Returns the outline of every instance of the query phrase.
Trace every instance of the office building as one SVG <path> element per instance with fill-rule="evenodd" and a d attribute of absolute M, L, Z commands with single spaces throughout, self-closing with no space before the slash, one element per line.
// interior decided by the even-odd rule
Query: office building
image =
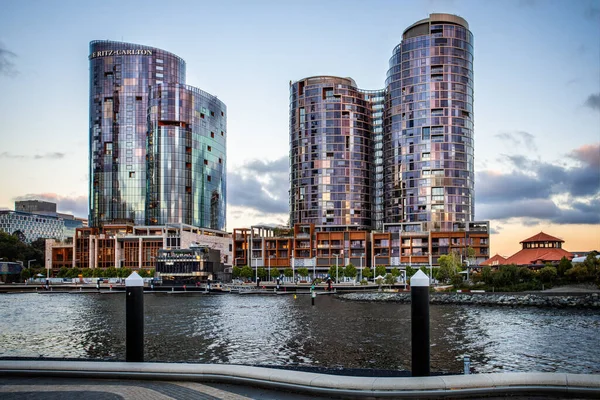
<path fill-rule="evenodd" d="M 429 18 L 417 22 L 404 31 L 401 42 L 392 52 L 385 88 L 378 91 L 361 90 L 351 78 L 321 76 L 302 79 L 290 85 L 290 224 L 313 224 L 321 230 L 339 230 L 340 226 L 381 230 L 385 224 L 398 224 L 406 232 L 452 231 L 455 223 L 468 223 L 474 220 L 473 111 L 473 38 L 465 19 L 449 14 L 431 14 Z"/>
<path fill-rule="evenodd" d="M 226 106 L 214 96 L 186 84 L 186 63 L 180 57 L 160 49 L 137 44 L 109 41 L 92 41 L 90 45 L 90 226 L 98 229 L 107 224 L 126 224 L 156 226 L 168 224 L 184 224 L 218 230 L 226 229 Z"/>

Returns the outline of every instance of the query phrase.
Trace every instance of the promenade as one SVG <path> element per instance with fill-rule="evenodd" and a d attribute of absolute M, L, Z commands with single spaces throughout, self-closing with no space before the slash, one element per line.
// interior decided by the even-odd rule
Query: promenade
<path fill-rule="evenodd" d="M 334 375 L 270 368 L 221 364 L 142 363 L 76 361 L 0 360 L 0 397 L 4 399 L 63 399 L 67 398 L 104 399 L 299 399 L 350 398 L 461 398 L 489 396 L 493 397 L 530 398 L 535 395 L 541 398 L 600 398 L 600 375 L 588 374 L 544 373 L 514 373 L 434 376 L 426 377 L 375 377 Z"/>

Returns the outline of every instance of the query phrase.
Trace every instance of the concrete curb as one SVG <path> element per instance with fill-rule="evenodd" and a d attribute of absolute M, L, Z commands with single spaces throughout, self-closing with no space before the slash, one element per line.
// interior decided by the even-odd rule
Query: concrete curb
<path fill-rule="evenodd" d="M 218 382 L 324 395 L 350 397 L 458 397 L 479 395 L 524 394 L 536 394 L 600 398 L 600 374 L 532 373 L 501 373 L 423 377 L 360 377 L 333 375 L 260 367 L 220 364 L 146 363 L 77 361 L 41 361 L 0 361 L 0 375 L 11 376 L 46 376 L 77 378 L 142 379 L 176 381 Z"/>

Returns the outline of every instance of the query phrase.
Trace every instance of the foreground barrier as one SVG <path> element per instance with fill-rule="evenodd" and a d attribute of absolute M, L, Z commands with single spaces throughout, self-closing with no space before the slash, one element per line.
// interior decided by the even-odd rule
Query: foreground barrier
<path fill-rule="evenodd" d="M 144 363 L 120 362 L 67 361 L 16 361 L 0 360 L 0 376 L 23 376 L 110 379 L 142 379 L 174 381 L 217 382 L 253 387 L 262 387 L 271 389 L 337 397 L 360 397 L 431 398 L 449 397 L 456 398 L 489 395 L 499 396 L 510 395 L 538 395 L 559 397 L 600 398 L 600 375 L 593 374 L 541 373 L 503 373 L 394 378 L 386 377 L 364 377 L 331 375 L 289 370 L 238 365 L 216 364 Z"/>

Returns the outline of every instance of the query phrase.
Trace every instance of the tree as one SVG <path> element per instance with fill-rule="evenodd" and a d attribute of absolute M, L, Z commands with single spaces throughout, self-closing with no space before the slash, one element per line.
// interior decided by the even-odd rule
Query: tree
<path fill-rule="evenodd" d="M 62 278 L 64 278 L 68 276 L 69 269 L 66 267 L 61 267 L 58 272 L 57 277 Z"/>
<path fill-rule="evenodd" d="M 246 265 L 247 266 L 242 267 L 241 272 L 241 277 L 249 279 L 253 277 L 254 276 L 254 272 L 252 268 Z"/>
<path fill-rule="evenodd" d="M 573 266 L 570 260 L 563 256 L 560 261 L 557 267 L 557 272 L 559 277 L 561 277 L 565 276 L 566 272 L 573 267 Z"/>
<path fill-rule="evenodd" d="M 399 269 L 395 267 L 391 269 L 391 272 L 392 276 L 396 278 L 400 276 L 401 274 Z"/>
<path fill-rule="evenodd" d="M 281 275 L 281 271 L 277 268 L 271 268 L 271 277 L 279 277 Z"/>
<path fill-rule="evenodd" d="M 418 271 L 410 266 L 406 266 L 405 270 L 406 272 L 406 277 L 408 281 L 414 274 Z"/>
<path fill-rule="evenodd" d="M 20 276 L 22 280 L 26 280 L 30 278 L 31 277 L 31 273 L 30 269 L 26 268 L 25 268 L 21 270 Z"/>
<path fill-rule="evenodd" d="M 386 273 L 387 273 L 386 268 L 384 265 L 377 265 L 375 269 L 375 272 L 376 276 L 381 276 L 385 277 Z"/>
<path fill-rule="evenodd" d="M 308 268 L 302 267 L 304 268 L 299 268 L 297 269 L 297 273 L 302 277 L 307 277 L 309 276 L 309 272 Z"/>
<path fill-rule="evenodd" d="M 459 257 L 456 253 L 452 252 L 452 253 L 445 255 L 440 256 L 438 260 L 439 265 L 440 265 L 437 276 L 439 281 L 443 282 L 447 282 L 450 278 L 456 274 L 461 271 L 460 265 L 460 261 Z"/>
<path fill-rule="evenodd" d="M 292 268 L 288 268 L 290 267 L 284 269 L 284 276 L 289 278 L 293 277 L 293 272 Z"/>
<path fill-rule="evenodd" d="M 395 283 L 395 278 L 391 273 L 387 273 L 385 276 L 385 283 L 389 285 L 391 285 Z"/>
<path fill-rule="evenodd" d="M 241 275 L 241 273 L 242 269 L 240 267 L 236 266 L 235 265 L 232 269 L 232 276 L 235 280 L 235 278 L 239 278 Z"/>
<path fill-rule="evenodd" d="M 534 273 L 527 267 L 519 267 L 517 273 L 519 282 L 529 282 L 533 279 Z"/>
<path fill-rule="evenodd" d="M 588 278 L 588 270 L 584 264 L 578 264 L 571 268 L 566 271 L 566 276 L 570 281 L 580 283 L 584 282 L 589 279 Z"/>
<path fill-rule="evenodd" d="M 257 271 L 257 275 L 261 280 L 265 280 L 267 276 L 267 272 L 265 268 L 263 267 L 259 267 Z"/>
<path fill-rule="evenodd" d="M 554 267 L 550 266 L 546 266 L 538 271 L 538 275 L 541 281 L 545 283 L 551 283 L 555 281 L 557 277 L 557 269 Z"/>
<path fill-rule="evenodd" d="M 367 267 L 363 269 L 362 276 L 367 279 L 371 278 L 372 277 L 372 273 L 371 268 Z"/>
<path fill-rule="evenodd" d="M 481 273 L 483 282 L 490 284 L 492 283 L 492 270 L 490 266 L 484 266 Z"/>
<path fill-rule="evenodd" d="M 83 268 L 81 271 L 83 277 L 88 278 L 92 277 L 93 275 L 93 271 L 89 268 Z"/>
<path fill-rule="evenodd" d="M 348 277 L 352 279 L 353 279 L 357 276 L 357 272 L 356 267 L 352 266 L 354 265 L 350 263 L 344 269 L 344 276 Z"/>

